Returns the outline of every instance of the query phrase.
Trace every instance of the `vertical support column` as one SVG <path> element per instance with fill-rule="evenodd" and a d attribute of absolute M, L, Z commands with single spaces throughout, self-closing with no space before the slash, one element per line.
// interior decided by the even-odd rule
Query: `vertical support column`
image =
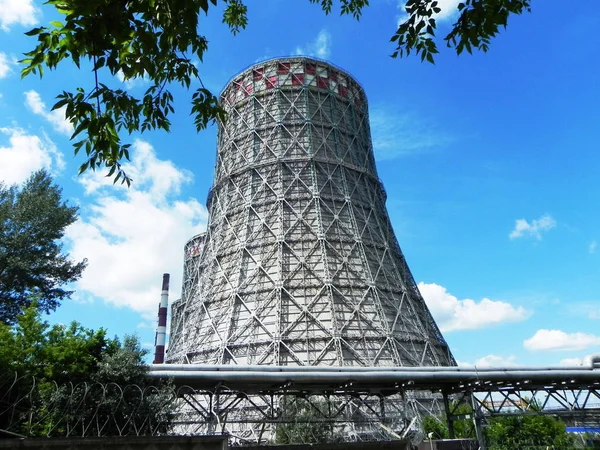
<path fill-rule="evenodd" d="M 287 365 L 287 359 L 282 362 L 281 351 L 281 344 L 284 332 L 284 325 L 288 320 L 288 311 L 284 311 L 282 293 L 286 278 L 289 274 L 284 270 L 284 258 L 283 251 L 285 236 L 284 224 L 285 222 L 284 211 L 285 207 L 284 195 L 280 193 L 285 191 L 285 186 L 284 171 L 282 163 L 280 159 L 277 164 L 278 189 L 277 204 L 277 211 L 279 224 L 279 228 L 277 234 L 277 259 L 278 257 L 277 270 L 278 270 L 276 284 L 277 296 L 276 317 L 277 322 L 274 337 L 274 364 L 281 365 Z M 309 363 L 308 354 L 307 350 L 306 355 L 305 363 Z"/>
<path fill-rule="evenodd" d="M 167 312 L 168 306 L 168 296 L 170 276 L 169 274 L 163 274 L 161 298 L 158 311 L 158 324 L 155 341 L 155 355 L 153 363 L 156 364 L 163 364 L 164 362 L 166 335 Z"/>
<path fill-rule="evenodd" d="M 448 429 L 450 439 L 455 439 L 454 420 L 454 415 L 452 411 L 450 411 L 450 406 L 447 392 L 443 392 L 443 400 L 445 411 Z"/>
<path fill-rule="evenodd" d="M 207 434 L 211 435 L 215 434 L 216 429 L 216 425 L 218 421 L 217 414 L 214 410 L 215 408 L 214 399 L 215 395 L 211 391 L 209 394 L 209 403 L 208 408 L 209 414 L 209 418 L 207 421 Z"/>
<path fill-rule="evenodd" d="M 385 403 L 384 396 L 382 395 L 379 396 L 380 417 L 380 422 L 385 423 L 386 421 Z"/>
<path fill-rule="evenodd" d="M 335 422 L 331 420 L 332 418 L 332 402 L 330 394 L 326 394 L 325 399 L 326 397 L 326 402 L 328 414 L 327 415 L 329 427 L 329 436 L 332 442 L 333 442 L 335 435 Z"/>
<path fill-rule="evenodd" d="M 473 393 L 471 393 L 470 396 L 472 410 L 472 414 L 476 435 L 477 440 L 479 444 L 479 450 L 486 450 L 486 445 L 485 438 L 483 433 L 482 424 L 482 415 L 480 407 L 476 401 Z"/>

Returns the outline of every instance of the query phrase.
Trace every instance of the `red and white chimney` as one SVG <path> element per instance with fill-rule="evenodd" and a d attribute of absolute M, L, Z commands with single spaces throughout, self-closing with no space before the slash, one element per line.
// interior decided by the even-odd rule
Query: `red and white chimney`
<path fill-rule="evenodd" d="M 167 314 L 168 304 L 168 296 L 170 276 L 169 274 L 163 274 L 161 298 L 158 311 L 158 325 L 155 340 L 155 355 L 153 363 L 156 364 L 160 364 L 164 363 L 166 335 Z"/>

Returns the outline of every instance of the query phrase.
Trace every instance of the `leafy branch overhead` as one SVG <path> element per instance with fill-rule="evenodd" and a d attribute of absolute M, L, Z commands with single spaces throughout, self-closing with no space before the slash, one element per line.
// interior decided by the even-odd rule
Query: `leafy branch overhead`
<path fill-rule="evenodd" d="M 235 35 L 247 26 L 247 6 L 240 0 L 50 0 L 45 3 L 52 6 L 64 17 L 63 21 L 50 22 L 49 27 L 35 28 L 25 34 L 37 38 L 37 46 L 21 61 L 25 66 L 22 71 L 23 77 L 33 74 L 43 75 L 44 68 L 56 69 L 60 63 L 69 61 L 80 68 L 81 60 L 92 63 L 92 89 L 77 88 L 74 92 L 63 91 L 52 109 L 65 108 L 66 118 L 74 127 L 72 138 L 75 154 L 85 153 L 85 160 L 78 170 L 80 174 L 89 169 L 107 169 L 109 178 L 130 184 L 131 180 L 123 170 L 122 162 L 129 159 L 130 144 L 122 142 L 121 135 L 158 129 L 169 132 L 171 124 L 169 117 L 174 111 L 173 96 L 168 88 L 174 84 L 189 88 L 193 80 L 200 80 L 201 87 L 192 94 L 192 112 L 197 130 L 202 130 L 216 120 L 225 120 L 225 114 L 216 96 L 203 86 L 195 60 L 202 61 L 209 42 L 199 31 L 199 18 L 219 3 L 223 4 L 222 21 Z M 466 0 L 458 5 L 458 18 L 444 41 L 459 54 L 465 49 L 470 53 L 474 49 L 487 51 L 490 41 L 507 22 L 509 15 L 530 11 L 530 0 Z M 391 39 L 397 45 L 391 57 L 405 56 L 413 52 L 433 64 L 438 48 L 435 40 L 436 16 L 441 11 L 436 0 L 408 0 L 405 7 L 408 15 Z M 126 89 L 114 89 L 104 84 L 107 79 L 119 76 L 125 80 L 145 79 L 151 84 L 142 96 L 131 95 Z M 368 0 L 339 0 L 340 13 L 359 19 L 365 7 L 369 6 Z M 334 0 L 308 0 L 319 4 L 325 13 L 333 12 Z"/>
<path fill-rule="evenodd" d="M 450 31 L 444 38 L 447 47 L 454 49 L 459 56 L 465 49 L 471 54 L 474 48 L 487 53 L 492 38 L 496 36 L 501 28 L 507 28 L 509 15 L 521 15 L 524 11 L 531 12 L 531 0 L 465 0 L 457 4 L 457 19 Z M 440 52 L 434 39 L 437 27 L 436 16 L 442 12 L 438 0 L 407 0 L 405 7 L 408 17 L 399 26 L 391 41 L 397 44 L 392 57 L 407 56 L 413 51 L 423 59 L 434 64 L 434 55 Z"/>

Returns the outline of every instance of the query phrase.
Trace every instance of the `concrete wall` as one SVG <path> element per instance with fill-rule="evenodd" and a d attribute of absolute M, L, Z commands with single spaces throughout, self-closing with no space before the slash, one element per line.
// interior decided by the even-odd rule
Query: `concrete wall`
<path fill-rule="evenodd" d="M 202 436 L 198 437 L 178 436 L 143 436 L 139 437 L 131 436 L 132 437 L 68 438 L 36 438 L 0 440 L 0 449 L 60 450 L 228 450 L 228 436 Z"/>
<path fill-rule="evenodd" d="M 258 446 L 240 447 L 240 450 L 411 450 L 412 448 L 410 442 L 404 441 L 380 441 L 378 442 L 367 442 L 345 443 L 315 444 L 276 445 L 270 446 Z"/>
<path fill-rule="evenodd" d="M 63 450 L 228 450 L 227 436 L 189 436 L 133 437 L 71 438 L 39 438 L 17 439 L 0 439 L 0 449 Z M 369 442 L 295 445 L 267 446 L 255 446 L 241 447 L 242 450 L 411 450 L 410 442 L 400 441 L 381 441 L 379 442 Z M 418 446 L 418 450 L 477 450 L 478 446 L 475 440 L 441 440 L 439 441 L 424 441 Z"/>
<path fill-rule="evenodd" d="M 479 447 L 477 441 L 472 439 L 457 439 L 455 440 L 442 440 L 424 441 L 418 446 L 418 450 L 477 450 Z"/>

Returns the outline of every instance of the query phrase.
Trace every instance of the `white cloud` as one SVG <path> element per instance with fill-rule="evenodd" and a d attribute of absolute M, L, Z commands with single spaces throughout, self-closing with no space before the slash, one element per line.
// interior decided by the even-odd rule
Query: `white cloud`
<path fill-rule="evenodd" d="M 440 12 L 432 16 L 436 21 L 441 22 L 454 19 L 458 16 L 459 12 L 457 7 L 460 2 L 465 0 L 437 0 L 438 6 L 441 10 Z M 398 26 L 409 18 L 405 8 L 406 2 L 405 0 L 400 0 L 398 3 L 398 7 L 401 12 L 396 18 Z"/>
<path fill-rule="evenodd" d="M 559 365 L 562 366 L 569 367 L 582 366 L 584 361 L 580 358 L 566 358 L 561 360 L 560 359 Z"/>
<path fill-rule="evenodd" d="M 8 146 L 0 146 L 0 177 L 0 181 L 9 184 L 19 184 L 26 180 L 34 171 L 44 168 L 52 172 L 56 173 L 64 168 L 64 161 L 62 155 L 48 138 L 27 134 L 23 129 L 12 127 L 14 128 L 0 128 L 0 133 L 9 136 Z"/>
<path fill-rule="evenodd" d="M 13 24 L 18 24 L 24 26 L 34 26 L 37 22 L 40 11 L 33 0 L 0 0 L 0 26 L 4 31 L 8 31 Z"/>
<path fill-rule="evenodd" d="M 7 77 L 12 71 L 12 67 L 14 63 L 12 60 L 6 53 L 0 52 L 0 79 Z"/>
<path fill-rule="evenodd" d="M 542 240 L 542 232 L 548 231 L 556 226 L 556 222 L 550 215 L 546 214 L 537 219 L 535 219 L 530 223 L 524 219 L 519 219 L 515 221 L 515 227 L 509 235 L 509 239 L 514 239 L 527 236 L 533 237 L 538 240 Z"/>
<path fill-rule="evenodd" d="M 585 317 L 589 319 L 596 320 L 600 319 L 600 302 L 596 301 L 578 301 L 576 302 L 569 302 L 565 306 L 569 314 L 579 317 Z"/>
<path fill-rule="evenodd" d="M 515 367 L 519 365 L 516 362 L 516 356 L 512 355 L 508 356 L 502 356 L 491 354 L 478 359 L 473 363 L 461 361 L 457 361 L 457 366 L 462 367 L 468 368 L 479 367 L 489 367 L 500 368 Z"/>
<path fill-rule="evenodd" d="M 373 147 L 375 157 L 378 161 L 391 159 L 412 154 L 425 152 L 448 143 L 452 140 L 444 132 L 437 130 L 434 125 L 410 113 L 400 113 L 396 109 L 381 105 L 377 105 L 371 108 L 369 115 Z"/>
<path fill-rule="evenodd" d="M 595 241 L 590 242 L 590 243 L 588 246 L 588 251 L 590 254 L 594 254 L 596 252 L 597 248 L 597 241 L 593 240 Z"/>
<path fill-rule="evenodd" d="M 294 53 L 298 55 L 315 56 L 322 59 L 328 59 L 331 53 L 331 47 L 332 43 L 331 34 L 325 30 L 321 30 L 318 34 L 315 40 L 309 43 L 304 46 L 297 46 Z"/>
<path fill-rule="evenodd" d="M 428 284 L 421 282 L 418 287 L 441 331 L 445 332 L 457 330 L 478 329 L 508 322 L 516 322 L 526 320 L 532 313 L 521 306 L 515 307 L 507 302 L 491 300 L 486 297 L 478 302 L 470 299 L 459 300 L 448 292 L 444 287 L 434 283 Z"/>
<path fill-rule="evenodd" d="M 33 113 L 42 117 L 48 121 L 56 131 L 70 136 L 73 132 L 73 126 L 65 118 L 65 107 L 50 111 L 48 111 L 46 105 L 42 100 L 39 94 L 35 90 L 31 90 L 24 93 L 26 99 L 25 104 Z"/>
<path fill-rule="evenodd" d="M 579 332 L 569 333 L 559 330 L 540 329 L 530 338 L 524 341 L 524 348 L 531 350 L 576 351 L 583 350 L 592 347 L 596 347 L 600 346 L 600 337 L 590 334 Z"/>
<path fill-rule="evenodd" d="M 588 312 L 587 316 L 589 319 L 593 319 L 595 320 L 600 319 L 600 307 L 596 307 L 596 309 L 590 309 Z"/>
<path fill-rule="evenodd" d="M 127 89 L 130 89 L 150 83 L 150 79 L 145 76 L 138 77 L 125 79 L 124 73 L 120 69 L 116 74 L 117 79 L 124 84 Z"/>
<path fill-rule="evenodd" d="M 264 52 L 260 57 L 256 58 L 254 62 L 257 63 L 265 61 L 270 59 L 273 58 L 273 53 L 269 47 L 267 47 Z M 296 53 L 298 53 L 298 47 L 296 50 Z"/>
<path fill-rule="evenodd" d="M 138 329 L 154 329 L 156 325 L 156 321 L 152 321 L 148 320 L 147 321 L 141 322 L 138 323 L 136 327 Z"/>
<path fill-rule="evenodd" d="M 164 272 L 171 272 L 171 298 L 179 298 L 182 272 L 183 245 L 190 238 L 205 228 L 207 213 L 204 207 L 196 199 L 180 200 L 174 198 L 185 183 L 191 182 L 191 174 L 175 166 L 172 162 L 158 159 L 149 143 L 137 140 L 132 147 L 132 163 L 124 164 L 124 169 L 134 179 L 131 188 L 112 184 L 112 180 L 94 172 L 87 173 L 79 179 L 91 201 L 82 212 L 83 218 L 68 228 L 66 234 L 72 245 L 71 255 L 74 260 L 88 259 L 88 266 L 77 285 L 78 291 L 85 291 L 114 305 L 128 307 L 143 314 L 147 319 L 154 319 L 160 296 L 160 283 Z"/>
<path fill-rule="evenodd" d="M 513 355 L 507 357 L 496 355 L 490 354 L 475 361 L 475 367 L 497 367 L 501 368 L 506 367 L 513 367 L 517 366 L 516 357 Z"/>
<path fill-rule="evenodd" d="M 84 187 L 86 195 L 101 193 L 103 188 L 109 188 L 110 193 L 119 188 L 124 192 L 130 193 L 135 192 L 146 192 L 151 195 L 156 196 L 159 200 L 171 195 L 179 194 L 182 186 L 192 181 L 193 177 L 192 173 L 187 170 L 176 167 L 171 161 L 158 159 L 152 146 L 143 140 L 136 140 L 131 156 L 132 162 L 124 164 L 123 168 L 133 181 L 131 190 L 120 184 L 113 184 L 112 179 L 105 176 L 100 172 L 88 171 L 78 179 Z"/>
<path fill-rule="evenodd" d="M 474 366 L 470 363 L 464 361 L 456 360 L 456 363 L 458 367 L 471 367 Z"/>

